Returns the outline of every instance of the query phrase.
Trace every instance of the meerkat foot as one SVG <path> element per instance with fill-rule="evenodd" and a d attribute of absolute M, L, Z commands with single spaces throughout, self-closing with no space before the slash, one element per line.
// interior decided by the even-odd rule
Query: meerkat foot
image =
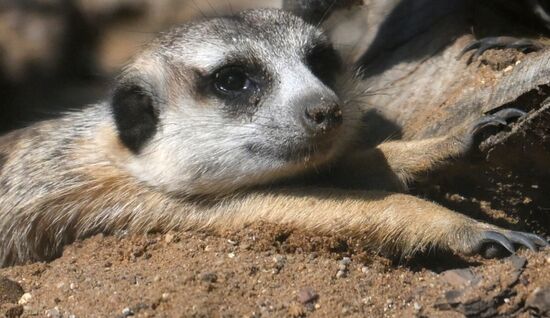
<path fill-rule="evenodd" d="M 476 60 L 486 51 L 490 49 L 501 49 L 512 48 L 520 50 L 524 52 L 529 52 L 538 51 L 544 48 L 544 45 L 535 40 L 523 38 L 519 38 L 504 36 L 499 37 L 488 37 L 473 41 L 464 48 L 458 55 L 457 59 L 461 59 L 468 51 L 474 51 L 474 54 L 469 58 L 467 63 L 469 64 Z"/>
<path fill-rule="evenodd" d="M 489 136 L 507 128 L 509 124 L 525 116 L 527 113 L 519 109 L 513 108 L 508 108 L 499 111 L 493 114 L 489 114 L 467 124 L 456 133 L 452 137 L 463 145 L 463 150 L 458 152 L 465 154 L 472 153 L 479 145 L 483 141 Z"/>

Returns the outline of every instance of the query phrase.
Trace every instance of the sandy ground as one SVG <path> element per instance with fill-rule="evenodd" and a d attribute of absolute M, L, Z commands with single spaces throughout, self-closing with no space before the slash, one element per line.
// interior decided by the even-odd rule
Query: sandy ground
<path fill-rule="evenodd" d="M 232 233 L 219 234 L 190 232 L 131 237 L 96 237 L 68 246 L 62 257 L 52 262 L 1 269 L 0 275 L 18 283 L 23 290 L 0 284 L 0 299 L 11 297 L 18 304 L 6 304 L 1 307 L 5 316 L 42 317 L 240 317 L 401 317 L 405 316 L 448 317 L 508 315 L 526 317 L 536 314 L 550 314 L 550 249 L 536 254 L 522 250 L 519 255 L 499 260 L 459 259 L 446 255 L 435 255 L 425 258 L 402 261 L 400 265 L 370 253 L 361 252 L 354 243 L 338 237 L 320 237 L 305 233 L 294 232 L 270 224 L 260 224 Z"/>

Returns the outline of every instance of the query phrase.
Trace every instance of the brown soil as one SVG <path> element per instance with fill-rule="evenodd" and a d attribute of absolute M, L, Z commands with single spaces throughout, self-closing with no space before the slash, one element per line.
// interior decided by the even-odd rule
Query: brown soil
<path fill-rule="evenodd" d="M 428 259 L 408 261 L 399 266 L 372 254 L 352 251 L 340 238 L 315 236 L 305 233 L 290 232 L 280 227 L 264 224 L 245 228 L 240 232 L 220 235 L 191 232 L 131 237 L 96 237 L 68 246 L 62 257 L 52 262 L 2 269 L 0 274 L 18 282 L 32 297 L 23 307 L 23 316 L 80 317 L 105 317 L 134 315 L 138 317 L 277 317 L 290 316 L 333 317 L 396 316 L 462 317 L 462 313 L 469 313 L 475 316 L 487 314 L 522 314 L 527 318 L 529 312 L 535 313 L 538 305 L 529 296 L 536 292 L 548 295 L 550 284 L 550 251 L 535 253 L 522 251 L 519 257 L 487 261 L 475 259 L 457 261 L 444 255 L 433 255 Z M 469 268 L 466 272 L 448 270 L 456 267 Z M 342 261 L 346 255 L 351 256 L 351 262 Z M 2 307 L 14 310 L 14 305 Z"/>

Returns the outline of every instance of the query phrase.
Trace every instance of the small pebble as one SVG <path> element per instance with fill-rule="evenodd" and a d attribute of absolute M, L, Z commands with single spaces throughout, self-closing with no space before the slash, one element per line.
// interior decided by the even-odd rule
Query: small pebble
<path fill-rule="evenodd" d="M 370 296 L 367 297 L 362 299 L 362 302 L 366 305 L 371 305 L 372 303 L 372 297 Z"/>
<path fill-rule="evenodd" d="M 413 307 L 415 311 L 415 312 L 419 312 L 422 308 L 422 305 L 418 304 L 420 303 L 415 302 L 413 305 Z"/>
<path fill-rule="evenodd" d="M 27 304 L 31 301 L 32 297 L 33 296 L 29 293 L 26 293 L 22 295 L 18 302 L 18 304 L 23 305 Z"/>
<path fill-rule="evenodd" d="M 348 275 L 346 275 L 346 271 L 340 270 L 339 270 L 336 275 L 336 278 L 344 278 Z"/>
<path fill-rule="evenodd" d="M 53 318 L 60 318 L 62 317 L 58 307 L 56 307 L 52 309 L 46 311 L 46 317 Z"/>
<path fill-rule="evenodd" d="M 340 264 L 347 266 L 349 266 L 350 265 L 352 261 L 351 262 L 351 258 L 347 257 L 344 257 L 340 262 Z"/>
<path fill-rule="evenodd" d="M 369 272 L 369 268 L 367 266 L 363 266 L 361 269 L 361 272 L 365 274 L 367 274 Z"/>
<path fill-rule="evenodd" d="M 238 242 L 230 239 L 228 239 L 227 242 L 232 245 L 234 245 L 234 246 L 238 244 Z"/>
<path fill-rule="evenodd" d="M 174 240 L 175 236 L 174 234 L 169 233 L 165 235 L 164 239 L 165 243 L 170 243 Z"/>
<path fill-rule="evenodd" d="M 122 310 L 122 314 L 124 317 L 133 316 L 134 314 L 133 310 L 127 307 Z"/>
<path fill-rule="evenodd" d="M 236 254 L 232 252 L 228 254 L 228 257 L 232 259 L 236 257 Z"/>
<path fill-rule="evenodd" d="M 161 297 L 162 300 L 165 301 L 169 300 L 170 296 L 170 294 L 168 293 L 163 293 Z"/>
<path fill-rule="evenodd" d="M 340 271 L 344 271 L 347 270 L 347 266 L 343 264 L 339 264 L 338 267 Z"/>

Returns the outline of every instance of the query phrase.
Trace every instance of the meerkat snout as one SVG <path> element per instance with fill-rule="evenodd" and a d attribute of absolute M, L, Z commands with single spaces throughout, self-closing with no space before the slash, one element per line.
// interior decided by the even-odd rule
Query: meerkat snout
<path fill-rule="evenodd" d="M 343 119 L 341 106 L 338 101 L 322 98 L 318 98 L 314 97 L 309 97 L 304 100 L 305 107 L 304 114 L 304 124 L 314 136 L 316 136 L 334 131 L 342 125 Z"/>

